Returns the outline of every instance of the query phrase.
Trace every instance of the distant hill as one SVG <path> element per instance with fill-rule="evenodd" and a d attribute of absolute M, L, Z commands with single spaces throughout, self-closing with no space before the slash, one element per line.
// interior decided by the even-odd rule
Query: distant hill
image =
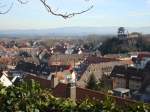
<path fill-rule="evenodd" d="M 0 33 L 0 37 L 3 36 L 16 36 L 14 37 L 27 36 L 32 37 L 32 36 L 36 37 L 37 36 L 84 36 L 93 34 L 98 35 L 116 35 L 117 33 L 117 31 L 118 27 L 65 27 L 61 28 L 57 28 L 43 29 L 33 30 L 35 29 L 31 30 L 6 30 L 2 31 L 1 29 Z M 144 34 L 150 34 L 150 27 L 141 27 L 137 28 L 131 27 L 125 28 L 130 32 L 140 32 Z"/>

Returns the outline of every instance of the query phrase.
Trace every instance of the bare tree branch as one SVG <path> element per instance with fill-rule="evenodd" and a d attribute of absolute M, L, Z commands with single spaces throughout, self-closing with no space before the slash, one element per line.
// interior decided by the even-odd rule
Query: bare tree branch
<path fill-rule="evenodd" d="M 6 7 L 6 5 L 1 5 L 0 8 L 2 8 Z M 0 4 L 1 4 L 1 3 L 0 2 Z"/>
<path fill-rule="evenodd" d="M 92 9 L 93 7 L 93 5 L 88 8 L 85 10 L 83 10 L 79 12 L 67 13 L 68 12 L 64 13 L 56 13 L 53 9 L 52 11 L 52 7 L 49 5 L 48 4 L 46 1 L 47 0 L 40 0 L 41 2 L 49 13 L 53 14 L 51 15 L 59 16 L 65 19 L 73 17 L 73 16 L 81 14 L 86 12 Z M 14 3 L 14 0 L 13 1 L 10 6 L 6 11 L 0 11 L 0 14 L 5 14 L 9 12 L 12 8 Z M 21 4 L 26 4 L 30 1 L 26 0 L 15 0 L 17 1 Z M 91 1 L 89 0 L 84 0 L 87 1 Z M 1 6 L 0 6 L 1 9 L 3 7 Z"/>
<path fill-rule="evenodd" d="M 81 14 L 86 12 L 92 9 L 93 7 L 93 5 L 88 8 L 88 9 L 78 12 L 68 13 L 70 14 L 66 13 L 65 14 L 59 13 L 57 13 L 51 9 L 53 8 L 47 4 L 46 1 L 47 0 L 40 0 L 47 10 L 47 11 L 53 15 L 58 16 L 59 16 L 65 19 L 73 17 L 73 16 Z M 88 1 L 90 0 L 86 0 Z"/>
<path fill-rule="evenodd" d="M 9 12 L 12 8 L 14 3 L 12 2 L 9 8 L 5 11 L 0 11 L 0 14 L 5 14 Z M 1 8 L 6 6 L 7 5 L 3 5 L 2 7 L 1 5 Z"/>
<path fill-rule="evenodd" d="M 27 1 L 17 0 L 17 1 L 22 4 L 26 4 L 30 1 L 25 0 Z"/>
<path fill-rule="evenodd" d="M 9 12 L 12 8 L 14 3 L 14 0 L 6 11 L 0 11 L 0 14 L 5 14 Z M 17 0 L 20 4 L 24 4 L 28 3 L 28 1 Z M 2 5 L 1 7 L 0 5 L 0 8 L 2 8 L 6 7 L 6 5 Z M 0 4 L 1 4 L 1 3 L 0 2 Z"/>

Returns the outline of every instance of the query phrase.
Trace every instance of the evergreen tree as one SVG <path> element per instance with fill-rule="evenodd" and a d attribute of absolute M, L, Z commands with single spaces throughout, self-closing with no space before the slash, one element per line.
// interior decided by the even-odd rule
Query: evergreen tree
<path fill-rule="evenodd" d="M 97 87 L 97 82 L 94 74 L 92 73 L 89 78 L 87 82 L 87 84 L 86 88 L 95 90 Z"/>

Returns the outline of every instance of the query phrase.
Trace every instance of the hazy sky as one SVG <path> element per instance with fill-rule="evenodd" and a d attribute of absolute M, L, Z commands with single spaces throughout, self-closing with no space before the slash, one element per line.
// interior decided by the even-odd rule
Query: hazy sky
<path fill-rule="evenodd" d="M 22 5 L 17 2 L 15 2 L 13 7 L 11 11 L 7 14 L 3 15 L 0 15 L 0 29 L 33 29 L 50 28 L 74 26 L 93 26 L 97 27 L 110 26 L 125 26 L 125 27 L 129 26 L 133 27 L 150 26 L 150 0 L 91 0 L 91 2 L 86 2 L 83 0 L 47 0 L 52 7 L 55 11 L 67 12 L 74 11 L 79 11 L 87 8 L 91 5 L 94 5 L 94 8 L 90 11 L 84 14 L 76 16 L 70 19 L 64 20 L 63 18 L 54 16 L 48 13 L 40 2 L 40 0 L 28 0 L 29 2 L 28 4 L 24 5 Z M 0 2 L 0 6 L 5 5 L 9 6 L 9 5 L 13 0 L 1 0 Z M 1 10 L 0 11 L 5 10 L 1 8 Z M 7 4 L 2 4 L 2 3 L 6 3 Z"/>

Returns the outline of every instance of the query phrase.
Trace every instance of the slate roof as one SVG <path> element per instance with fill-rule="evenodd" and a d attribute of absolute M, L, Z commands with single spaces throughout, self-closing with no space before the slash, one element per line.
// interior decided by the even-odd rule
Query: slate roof
<path fill-rule="evenodd" d="M 143 80 L 144 76 L 144 74 L 143 70 L 134 68 L 133 67 L 119 66 L 115 66 L 110 76 L 113 77 L 124 77 L 132 79 Z"/>

